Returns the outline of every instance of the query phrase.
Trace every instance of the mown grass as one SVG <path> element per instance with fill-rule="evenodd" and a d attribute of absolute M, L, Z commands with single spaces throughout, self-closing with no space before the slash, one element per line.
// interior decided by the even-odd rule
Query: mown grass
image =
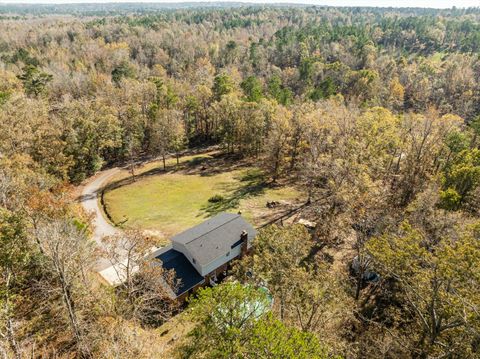
<path fill-rule="evenodd" d="M 286 201 L 295 202 L 303 197 L 299 191 L 289 186 L 271 188 L 266 182 L 262 171 L 253 167 L 224 167 L 212 166 L 204 172 L 203 162 L 211 157 L 194 157 L 182 160 L 183 168 L 177 171 L 163 172 L 156 167 L 149 166 L 141 169 L 140 173 L 144 173 L 136 181 L 105 191 L 104 200 L 110 216 L 114 223 L 129 228 L 147 229 L 157 231 L 168 237 L 199 223 L 211 216 L 223 211 L 235 213 L 241 211 L 243 216 L 249 220 L 255 225 L 259 225 L 266 220 L 266 201 Z M 215 195 L 221 196 L 221 200 L 214 202 L 208 200 Z"/>
<path fill-rule="evenodd" d="M 219 151 L 211 151 L 203 153 L 181 156 L 179 159 L 179 165 L 177 165 L 177 160 L 173 157 L 168 157 L 165 162 L 167 171 L 172 170 L 178 167 L 190 167 L 197 166 L 204 161 L 212 158 L 212 156 L 216 155 Z M 136 166 L 134 171 L 136 176 L 141 176 L 158 174 L 163 172 L 163 161 L 161 160 L 150 161 L 139 166 Z M 120 181 L 131 177 L 131 173 L 127 169 L 123 169 L 122 171 L 111 179 L 110 178 L 110 182 Z"/>

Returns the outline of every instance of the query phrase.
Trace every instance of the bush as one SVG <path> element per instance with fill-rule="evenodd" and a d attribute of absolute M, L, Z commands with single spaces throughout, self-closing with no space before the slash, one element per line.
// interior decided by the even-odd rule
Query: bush
<path fill-rule="evenodd" d="M 208 199 L 208 202 L 213 203 L 218 203 L 224 201 L 224 197 L 221 195 L 217 194 L 213 196 Z"/>
<path fill-rule="evenodd" d="M 448 210 L 454 210 L 458 209 L 461 203 L 461 197 L 456 190 L 452 188 L 448 188 L 448 189 L 444 191 L 440 191 L 440 199 L 441 207 Z"/>

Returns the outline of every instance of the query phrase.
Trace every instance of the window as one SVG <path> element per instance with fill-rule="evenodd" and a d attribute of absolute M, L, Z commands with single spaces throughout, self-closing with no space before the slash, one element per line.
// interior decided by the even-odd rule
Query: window
<path fill-rule="evenodd" d="M 192 258 L 192 261 L 195 265 L 196 263 L 196 262 L 195 258 Z"/>

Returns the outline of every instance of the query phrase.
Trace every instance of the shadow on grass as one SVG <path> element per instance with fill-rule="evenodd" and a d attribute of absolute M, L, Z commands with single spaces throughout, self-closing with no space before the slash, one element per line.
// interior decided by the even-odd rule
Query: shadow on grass
<path fill-rule="evenodd" d="M 164 171 L 161 161 L 158 166 L 136 175 L 134 180 L 131 175 L 115 181 L 110 182 L 101 187 L 97 192 L 101 195 L 101 203 L 107 217 L 111 219 L 108 207 L 104 201 L 104 195 L 110 191 L 133 184 L 137 181 L 156 175 L 176 172 L 181 171 L 181 174 L 208 177 L 242 168 L 248 165 L 239 156 L 220 153 L 214 153 L 210 154 L 199 154 L 187 160 L 183 159 L 179 164 L 168 165 Z M 210 203 L 201 208 L 201 212 L 198 216 L 208 217 L 223 211 L 237 207 L 241 199 L 262 194 L 267 186 L 263 173 L 261 171 L 252 169 L 247 171 L 236 177 L 236 183 L 232 184 L 231 183 L 225 184 L 219 189 L 229 195 L 220 202 Z"/>
<path fill-rule="evenodd" d="M 243 168 L 249 165 L 241 155 L 235 154 L 216 153 L 211 155 L 206 160 L 191 162 L 187 164 L 184 168 L 184 173 L 188 175 L 198 175 L 202 177 L 210 177 L 219 174 L 233 171 L 237 169 Z"/>
<path fill-rule="evenodd" d="M 110 182 L 100 188 L 98 192 L 101 193 L 107 192 L 121 187 L 129 185 L 137 181 L 151 176 L 173 172 L 181 170 L 189 171 L 190 169 L 197 168 L 203 163 L 204 163 L 211 159 L 211 155 L 198 155 L 188 160 L 184 160 L 179 164 L 167 165 L 165 169 L 164 169 L 162 164 L 159 165 L 147 171 L 135 175 L 135 181 L 131 175 L 128 176 L 119 180 Z M 129 169 L 126 166 L 125 169 Z"/>
<path fill-rule="evenodd" d="M 135 181 L 131 175 L 128 176 L 119 180 L 110 182 L 100 188 L 98 192 L 106 192 L 125 186 L 129 185 L 139 180 L 160 174 L 170 173 L 180 171 L 186 175 L 199 175 L 203 177 L 207 177 L 226 172 L 246 166 L 244 162 L 240 161 L 241 157 L 234 155 L 220 153 L 202 154 L 201 153 L 187 160 L 183 159 L 179 164 L 168 164 L 164 170 L 161 160 L 159 165 L 147 171 L 135 175 Z M 128 170 L 128 166 L 123 168 Z"/>
<path fill-rule="evenodd" d="M 204 163 L 208 160 L 215 157 L 215 155 L 211 156 L 201 156 L 195 157 L 191 159 L 184 162 L 184 167 L 186 167 L 188 169 L 196 167 Z"/>
<path fill-rule="evenodd" d="M 264 194 L 265 190 L 270 185 L 266 182 L 264 173 L 257 169 L 251 169 L 240 175 L 241 176 L 233 177 L 241 183 L 239 187 L 236 183 L 229 194 L 221 196 L 212 196 L 217 197 L 215 201 L 211 202 L 209 201 L 206 205 L 202 206 L 200 216 L 204 215 L 206 218 L 237 207 L 242 199 L 258 196 Z"/>

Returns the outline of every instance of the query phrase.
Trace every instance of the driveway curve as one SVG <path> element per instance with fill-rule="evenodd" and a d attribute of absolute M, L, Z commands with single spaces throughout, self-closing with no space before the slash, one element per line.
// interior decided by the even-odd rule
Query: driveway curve
<path fill-rule="evenodd" d="M 103 212 L 99 205 L 98 196 L 104 185 L 108 180 L 121 171 L 121 169 L 117 167 L 100 172 L 91 182 L 86 184 L 79 200 L 86 212 L 93 213 L 94 216 L 92 222 L 94 230 L 92 238 L 97 244 L 100 249 L 104 246 L 101 240 L 102 237 L 115 234 L 119 232 L 119 230 L 108 222 L 103 216 Z M 112 265 L 107 259 L 100 259 L 97 263 L 96 270 L 100 271 Z"/>

